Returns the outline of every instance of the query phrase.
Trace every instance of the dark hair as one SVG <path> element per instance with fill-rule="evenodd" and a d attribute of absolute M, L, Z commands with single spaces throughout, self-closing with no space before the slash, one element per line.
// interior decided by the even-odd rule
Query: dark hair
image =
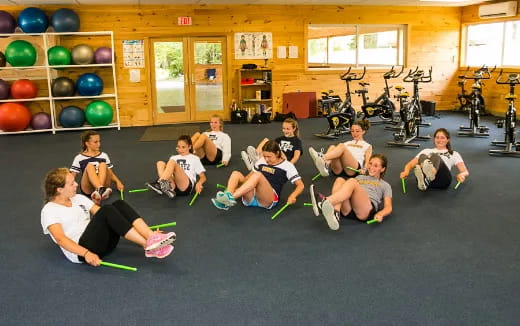
<path fill-rule="evenodd" d="M 297 120 L 296 120 L 292 118 L 286 118 L 283 122 L 283 123 L 287 123 L 291 124 L 291 126 L 295 129 L 294 134 L 297 137 L 299 137 L 299 128 Z"/>
<path fill-rule="evenodd" d="M 84 132 L 83 132 L 80 137 L 81 137 L 81 150 L 82 152 L 87 150 L 85 143 L 89 141 L 91 137 L 97 135 L 101 135 L 97 132 L 92 130 L 88 130 Z"/>
<path fill-rule="evenodd" d="M 178 138 L 177 142 L 182 141 L 186 143 L 187 144 L 189 148 L 189 152 L 192 153 L 193 153 L 193 146 L 192 141 L 190 136 L 186 135 L 182 135 Z"/>
<path fill-rule="evenodd" d="M 264 152 L 268 152 L 273 153 L 279 158 L 280 158 L 282 153 L 281 152 L 280 148 L 277 142 L 273 140 L 269 140 L 263 145 L 262 150 Z"/>
<path fill-rule="evenodd" d="M 357 120 L 353 122 L 353 125 L 357 125 L 361 127 L 362 130 L 366 132 L 370 127 L 370 121 L 368 119 L 364 119 L 362 120 Z"/>
<path fill-rule="evenodd" d="M 385 169 L 381 174 L 381 178 L 384 176 L 387 171 L 388 160 L 385 155 L 380 153 L 375 153 L 377 154 L 373 154 L 370 158 L 369 161 L 374 158 L 376 158 L 380 160 L 383 168 L 385 168 Z"/>
<path fill-rule="evenodd" d="M 449 154 L 453 154 L 453 150 L 451 147 L 451 137 L 449 132 L 444 128 L 440 128 L 436 130 L 434 134 L 434 138 L 440 132 L 441 132 L 445 135 L 448 140 L 446 146 L 448 150 Z"/>
<path fill-rule="evenodd" d="M 65 185 L 66 177 L 69 172 L 69 168 L 56 168 L 48 171 L 45 177 L 42 185 L 42 189 L 44 193 L 44 204 L 50 201 L 56 196 L 57 188 L 64 187 Z"/>

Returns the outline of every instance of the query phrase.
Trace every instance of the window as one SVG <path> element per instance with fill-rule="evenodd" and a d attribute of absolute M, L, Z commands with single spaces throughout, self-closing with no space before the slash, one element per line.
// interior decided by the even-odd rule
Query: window
<path fill-rule="evenodd" d="M 402 25 L 345 25 L 309 24 L 307 32 L 308 47 L 307 60 L 308 68 L 344 68 L 345 65 L 371 65 L 375 66 L 396 65 L 402 65 L 404 61 L 404 43 L 406 26 Z"/>
<path fill-rule="evenodd" d="M 520 19 L 515 21 L 470 25 L 467 26 L 466 35 L 466 50 L 465 65 L 472 66 L 480 66 L 484 65 L 493 66 L 520 66 L 520 58 L 518 54 L 520 50 Z"/>

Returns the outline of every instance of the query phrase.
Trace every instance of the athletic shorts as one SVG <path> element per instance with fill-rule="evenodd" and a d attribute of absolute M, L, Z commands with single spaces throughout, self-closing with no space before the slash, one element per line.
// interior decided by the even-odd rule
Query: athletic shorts
<path fill-rule="evenodd" d="M 337 174 L 331 169 L 330 171 L 334 176 L 339 177 L 349 178 L 353 178 L 359 175 L 360 174 L 356 172 L 354 175 L 348 175 L 345 170 L 347 169 L 345 168 L 338 174 Z M 358 163 L 357 170 L 361 170 L 362 167 L 361 166 L 359 162 Z"/>
<path fill-rule="evenodd" d="M 204 165 L 216 165 L 221 163 L 222 159 L 222 151 L 219 149 L 217 149 L 217 153 L 214 160 L 213 161 L 209 161 L 207 157 L 205 155 L 202 159 L 201 157 L 201 163 Z"/>
<path fill-rule="evenodd" d="M 175 192 L 177 196 L 187 196 L 191 194 L 194 188 L 194 186 L 191 180 L 190 181 L 188 186 L 185 190 L 181 190 L 178 188 L 175 189 Z"/>
<path fill-rule="evenodd" d="M 371 209 L 366 220 L 361 220 L 358 218 L 353 210 L 347 215 L 344 215 L 340 213 L 341 218 L 352 219 L 361 222 L 365 222 L 373 219 L 377 211 L 373 203 L 371 202 L 372 209 Z"/>
<path fill-rule="evenodd" d="M 242 196 L 242 202 L 244 206 L 249 207 L 259 207 L 267 209 L 270 209 L 277 205 L 278 201 L 279 201 L 279 197 L 276 192 L 277 191 L 273 190 L 273 203 L 266 207 L 262 206 L 261 206 L 257 199 L 256 194 L 254 195 L 252 201 L 248 203 Z"/>

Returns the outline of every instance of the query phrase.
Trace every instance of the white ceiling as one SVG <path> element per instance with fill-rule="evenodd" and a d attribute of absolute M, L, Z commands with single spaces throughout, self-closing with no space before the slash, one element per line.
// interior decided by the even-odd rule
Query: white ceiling
<path fill-rule="evenodd" d="M 479 0 L 451 1 L 447 0 L 439 1 L 403 0 L 308 0 L 108 0 L 15 0 L 0 0 L 0 6 L 18 5 L 23 6 L 56 5 L 151 5 L 155 4 L 168 5 L 182 5 L 186 4 L 205 5 L 236 5 L 240 4 L 277 5 L 356 5 L 381 6 L 466 6 L 485 2 L 487 0 Z"/>

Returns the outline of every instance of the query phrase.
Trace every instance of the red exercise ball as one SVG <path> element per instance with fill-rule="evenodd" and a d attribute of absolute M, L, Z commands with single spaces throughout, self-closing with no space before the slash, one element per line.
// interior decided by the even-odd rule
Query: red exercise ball
<path fill-rule="evenodd" d="M 16 81 L 11 85 L 11 94 L 13 98 L 18 99 L 25 99 L 34 98 L 36 97 L 38 92 L 38 88 L 31 80 L 25 79 L 20 79 Z"/>
<path fill-rule="evenodd" d="M 22 131 L 26 129 L 29 124 L 31 119 L 31 115 L 29 110 L 23 105 L 18 103 L 7 102 L 0 105 L 0 130 L 7 132 L 11 132 Z"/>

